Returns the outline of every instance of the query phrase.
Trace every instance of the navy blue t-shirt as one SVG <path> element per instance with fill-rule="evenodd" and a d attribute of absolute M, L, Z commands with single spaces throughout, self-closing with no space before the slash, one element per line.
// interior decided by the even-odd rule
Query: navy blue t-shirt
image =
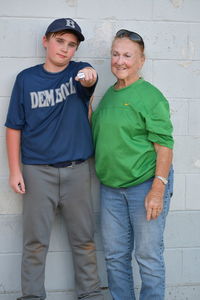
<path fill-rule="evenodd" d="M 84 62 L 77 62 L 71 61 L 67 67 L 63 71 L 56 73 L 49 73 L 44 69 L 42 64 L 26 69 L 19 73 L 16 79 L 11 98 L 5 127 L 21 130 L 21 146 L 22 162 L 25 164 L 50 164 L 59 162 L 70 161 L 89 158 L 93 153 L 92 136 L 87 114 L 88 114 L 88 102 L 94 91 L 95 85 L 87 89 L 74 79 L 80 69 L 91 65 Z"/>

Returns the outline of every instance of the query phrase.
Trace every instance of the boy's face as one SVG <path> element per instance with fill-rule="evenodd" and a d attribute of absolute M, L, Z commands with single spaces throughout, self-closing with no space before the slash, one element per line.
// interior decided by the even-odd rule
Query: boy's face
<path fill-rule="evenodd" d="M 45 66 L 46 70 L 52 72 L 56 72 L 60 71 L 66 67 L 67 66 L 74 55 L 77 48 L 79 44 L 78 38 L 73 33 L 69 33 L 59 34 L 58 32 L 58 34 L 50 36 L 51 37 L 47 39 L 45 35 L 43 38 L 43 45 L 46 50 L 46 57 Z"/>

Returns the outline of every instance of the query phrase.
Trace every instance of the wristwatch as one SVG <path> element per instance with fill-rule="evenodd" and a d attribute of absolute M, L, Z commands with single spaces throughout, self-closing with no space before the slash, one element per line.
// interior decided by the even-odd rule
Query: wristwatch
<path fill-rule="evenodd" d="M 160 179 L 163 183 L 165 186 L 168 182 L 168 180 L 164 177 L 156 175 L 155 178 L 156 178 Z"/>

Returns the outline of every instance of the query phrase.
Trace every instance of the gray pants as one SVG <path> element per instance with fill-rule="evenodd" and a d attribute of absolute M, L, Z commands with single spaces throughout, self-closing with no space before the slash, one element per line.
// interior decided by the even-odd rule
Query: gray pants
<path fill-rule="evenodd" d="M 56 168 L 46 165 L 24 165 L 23 169 L 26 191 L 24 198 L 23 227 L 23 246 L 22 269 L 22 289 L 23 297 L 18 299 L 45 299 L 46 295 L 44 286 L 45 268 L 46 255 L 48 250 L 51 230 L 57 207 L 60 207 L 63 216 L 67 224 L 68 236 L 72 249 L 73 260 L 75 273 L 75 280 L 78 299 L 102 300 L 103 297 L 100 291 L 100 285 L 99 278 L 97 274 L 96 255 L 96 251 L 94 243 L 94 229 L 93 214 L 90 190 L 90 174 L 88 161 L 72 167 L 60 168 Z"/>

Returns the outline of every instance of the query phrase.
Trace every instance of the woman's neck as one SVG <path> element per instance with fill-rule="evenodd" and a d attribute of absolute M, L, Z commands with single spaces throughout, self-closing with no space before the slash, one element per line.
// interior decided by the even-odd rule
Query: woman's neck
<path fill-rule="evenodd" d="M 128 86 L 137 81 L 140 77 L 141 76 L 136 76 L 133 78 L 130 79 L 132 80 L 128 79 L 118 79 L 115 85 L 115 89 L 119 89 L 124 88 Z"/>

